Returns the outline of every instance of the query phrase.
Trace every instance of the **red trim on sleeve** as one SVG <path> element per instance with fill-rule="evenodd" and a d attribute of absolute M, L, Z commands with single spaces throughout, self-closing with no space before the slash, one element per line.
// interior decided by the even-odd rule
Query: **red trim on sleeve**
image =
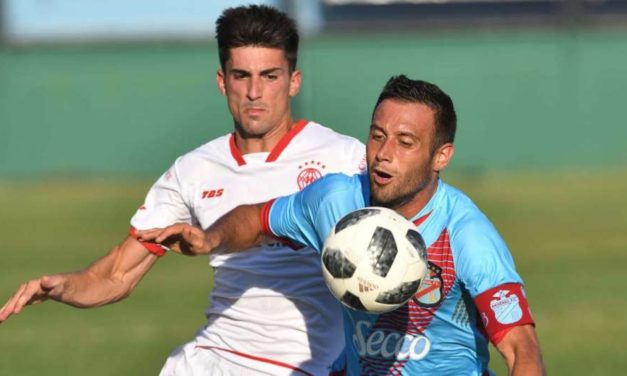
<path fill-rule="evenodd" d="M 261 209 L 260 218 L 263 232 L 268 235 L 294 250 L 298 250 L 304 248 L 304 246 L 292 241 L 291 239 L 279 237 L 274 234 L 271 229 L 269 223 L 269 218 L 270 210 L 275 200 L 276 199 L 272 199 L 264 204 Z"/>
<path fill-rule="evenodd" d="M 268 235 L 274 236 L 274 235 L 271 230 L 269 224 L 269 218 L 270 210 L 275 200 L 276 199 L 272 199 L 272 200 L 267 201 L 262 207 L 260 215 L 261 224 L 262 226 L 262 230 Z"/>
<path fill-rule="evenodd" d="M 518 283 L 507 283 L 485 291 L 475 298 L 475 303 L 486 333 L 491 342 L 495 345 L 500 341 L 511 328 L 523 325 L 534 324 L 522 285 Z"/>
<path fill-rule="evenodd" d="M 235 133 L 232 133 L 229 142 L 230 151 L 232 156 L 235 160 L 237 162 L 238 166 L 241 166 L 246 164 L 246 162 L 243 157 L 236 144 L 235 139 Z"/>
<path fill-rule="evenodd" d="M 140 241 L 141 244 L 151 253 L 155 254 L 155 255 L 160 257 L 164 255 L 166 251 L 162 246 L 156 243 Z M 137 240 L 137 236 L 136 231 L 137 231 L 132 225 L 130 228 L 129 235 L 135 239 Z"/>
<path fill-rule="evenodd" d="M 294 125 L 279 141 L 275 146 L 266 159 L 266 162 L 272 162 L 276 161 L 285 148 L 286 148 L 293 138 L 308 124 L 308 120 L 300 120 L 294 124 Z"/>

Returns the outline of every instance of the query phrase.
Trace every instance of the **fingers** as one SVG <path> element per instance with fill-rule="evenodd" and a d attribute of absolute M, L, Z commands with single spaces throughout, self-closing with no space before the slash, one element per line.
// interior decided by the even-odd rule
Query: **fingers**
<path fill-rule="evenodd" d="M 185 241 L 190 244 L 190 247 L 194 254 L 206 254 L 212 250 L 206 240 L 206 234 L 202 229 L 195 227 L 190 226 L 189 228 L 185 229 L 182 235 Z"/>
<path fill-rule="evenodd" d="M 24 293 L 27 289 L 30 283 L 30 282 L 20 286 L 20 287 L 16 293 L 11 299 L 8 305 L 7 310 L 9 314 L 18 313 L 21 311 L 21 307 L 22 307 L 24 303 L 20 304 L 20 301 L 24 301 L 25 295 L 24 297 Z"/>
<path fill-rule="evenodd" d="M 179 223 L 160 229 L 160 228 L 137 231 L 137 239 L 140 241 L 148 241 L 162 244 L 174 252 L 193 255 L 194 254 L 205 254 L 210 252 L 210 248 L 207 243 L 205 238 L 205 234 L 203 230 L 199 228 L 186 223 Z"/>
<path fill-rule="evenodd" d="M 200 239 L 198 238 L 204 238 L 204 232 L 201 230 L 197 228 L 190 226 L 182 230 L 184 231 L 180 234 L 184 237 L 182 238 L 193 246 L 197 246 Z M 200 231 L 200 236 L 199 234 Z"/>
<path fill-rule="evenodd" d="M 189 228 L 194 228 L 190 225 L 185 223 L 179 223 L 166 227 L 155 239 L 156 242 L 160 243 L 170 237 L 183 234 L 183 232 Z"/>
<path fill-rule="evenodd" d="M 137 239 L 140 241 L 149 241 L 157 243 L 162 243 L 166 239 L 171 236 L 181 234 L 184 229 L 191 226 L 185 223 L 176 223 L 178 224 L 171 225 L 165 228 L 156 228 L 144 230 L 140 230 L 136 231 Z"/>
<path fill-rule="evenodd" d="M 154 241 L 155 239 L 163 230 L 162 228 L 153 228 L 155 229 L 141 230 L 136 231 L 137 239 L 137 240 L 142 241 Z"/>
<path fill-rule="evenodd" d="M 179 223 L 163 228 L 158 228 L 136 231 L 137 240 L 158 243 L 166 247 L 171 251 L 178 253 L 185 253 L 189 248 L 189 244 L 182 244 L 182 237 L 181 233 L 188 227 L 193 227 L 185 223 Z"/>
<path fill-rule="evenodd" d="M 40 278 L 36 280 L 33 280 L 21 285 L 11 298 L 8 300 L 0 311 L 0 322 L 4 321 L 12 315 L 20 313 L 24 306 L 41 302 L 47 298 L 45 291 L 41 289 Z"/>
<path fill-rule="evenodd" d="M 5 304 L 0 311 L 0 322 L 4 321 L 13 314 L 15 313 L 14 311 L 16 303 L 22 293 L 26 288 L 27 284 L 22 284 L 18 289 L 9 299 Z"/>

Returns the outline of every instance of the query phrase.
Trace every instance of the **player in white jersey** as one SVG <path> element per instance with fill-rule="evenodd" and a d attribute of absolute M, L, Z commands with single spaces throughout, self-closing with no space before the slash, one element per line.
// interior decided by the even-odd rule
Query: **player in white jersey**
<path fill-rule="evenodd" d="M 77 307 L 93 307 L 115 302 L 127 297 L 165 250 L 158 245 L 137 241 L 134 231 L 184 222 L 207 227 L 222 215 L 238 205 L 258 202 L 297 191 L 326 173 L 335 172 L 353 173 L 365 167 L 364 146 L 356 140 L 336 133 L 315 123 L 293 120 L 288 100 L 299 92 L 301 77 L 296 67 L 298 36 L 294 22 L 284 14 L 266 6 L 249 6 L 226 9 L 218 20 L 216 29 L 221 67 L 217 74 L 218 87 L 225 97 L 234 122 L 234 133 L 216 139 L 181 157 L 156 183 L 131 221 L 131 235 L 104 256 L 82 271 L 44 276 L 27 282 L 21 286 L 0 311 L 0 322 L 21 311 L 24 306 L 52 299 Z M 323 375 L 343 347 L 339 307 L 322 282 L 319 271 L 319 259 L 311 249 L 286 246 L 270 240 L 246 255 L 213 255 L 209 263 L 215 268 L 215 286 L 211 296 L 212 304 L 207 312 L 208 322 L 191 342 L 175 350 L 168 359 L 161 375 Z"/>
<path fill-rule="evenodd" d="M 274 241 L 269 241 L 248 252 L 211 255 L 210 263 L 215 269 L 215 281 L 211 296 L 212 306 L 207 310 L 208 324 L 199 331 L 194 341 L 173 353 L 163 374 L 181 374 L 172 371 L 189 366 L 187 359 L 196 352 L 210 352 L 242 367 L 269 369 L 272 375 L 307 374 L 322 375 L 342 349 L 340 308 L 324 284 L 320 271 L 319 258 L 311 248 L 299 248 Z M 178 222 L 196 223 L 204 229 L 237 205 L 266 201 L 276 196 L 298 191 L 324 174 L 339 171 L 354 173 L 360 164 L 364 167 L 364 146 L 356 140 L 336 133 L 318 124 L 301 120 L 290 129 L 271 151 L 242 155 L 237 147 L 234 134 L 220 137 L 179 158 L 151 189 L 144 204 L 131 221 L 134 228 L 148 229 Z"/>

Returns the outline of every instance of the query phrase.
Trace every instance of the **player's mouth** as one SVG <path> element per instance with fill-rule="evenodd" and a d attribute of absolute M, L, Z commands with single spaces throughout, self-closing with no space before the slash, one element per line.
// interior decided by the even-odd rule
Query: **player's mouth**
<path fill-rule="evenodd" d="M 255 116 L 259 115 L 265 111 L 266 111 L 267 107 L 265 103 L 259 101 L 255 101 L 253 102 L 247 102 L 243 104 L 243 109 L 246 114 L 250 116 Z"/>
<path fill-rule="evenodd" d="M 373 181 L 378 185 L 384 185 L 388 184 L 392 180 L 393 176 L 387 172 L 383 170 L 378 168 L 373 168 L 371 173 Z"/>
<path fill-rule="evenodd" d="M 245 109 L 245 113 L 250 116 L 258 116 L 262 114 L 265 110 L 264 108 L 260 107 L 250 107 Z"/>

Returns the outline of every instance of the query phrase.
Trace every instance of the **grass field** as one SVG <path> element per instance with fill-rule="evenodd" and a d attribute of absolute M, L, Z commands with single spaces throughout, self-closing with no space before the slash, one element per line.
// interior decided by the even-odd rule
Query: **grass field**
<path fill-rule="evenodd" d="M 609 171 L 600 173 L 545 173 L 473 176 L 452 176 L 447 180 L 465 190 L 491 218 L 508 243 L 525 280 L 548 370 L 551 375 L 618 375 L 627 373 L 627 360 L 624 349 L 627 338 L 627 300 L 625 270 L 627 263 L 627 171 Z M 129 299 L 118 304 L 93 310 L 77 310 L 53 302 L 31 307 L 0 326 L 0 375 L 156 375 L 170 350 L 189 339 L 204 320 L 207 293 L 211 287 L 211 274 L 205 258 L 188 258 L 168 255 L 157 264 Z M 0 238 L 2 242 L 0 268 L 0 300 L 6 299 L 21 282 L 41 274 L 79 269 L 103 254 L 126 235 L 129 219 L 150 185 L 147 181 L 123 182 L 70 180 L 33 183 L 0 183 Z M 506 374 L 497 354 L 492 363 L 497 374 Z"/>

